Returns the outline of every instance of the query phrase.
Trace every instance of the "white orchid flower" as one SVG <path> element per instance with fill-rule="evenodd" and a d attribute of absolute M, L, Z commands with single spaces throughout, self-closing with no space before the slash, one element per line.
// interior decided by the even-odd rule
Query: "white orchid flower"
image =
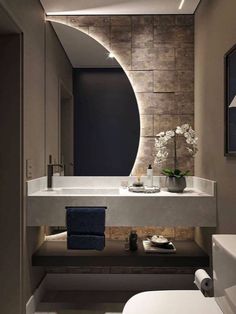
<path fill-rule="evenodd" d="M 183 131 L 181 127 L 179 126 L 177 126 L 175 133 L 178 134 L 183 134 Z"/>

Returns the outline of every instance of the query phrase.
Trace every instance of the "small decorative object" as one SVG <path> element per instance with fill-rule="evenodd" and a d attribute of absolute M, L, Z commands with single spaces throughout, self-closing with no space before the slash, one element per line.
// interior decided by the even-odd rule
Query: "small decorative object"
<path fill-rule="evenodd" d="M 141 177 L 139 176 L 137 176 L 137 182 L 136 180 L 133 184 L 134 187 L 143 187 L 143 182 L 141 182 Z"/>
<path fill-rule="evenodd" d="M 184 136 L 186 143 L 186 148 L 189 153 L 191 157 L 194 157 L 197 152 L 197 143 L 198 139 L 195 132 L 189 124 L 184 124 L 181 126 L 177 126 L 176 130 L 169 130 L 165 132 L 160 132 L 155 140 L 155 144 L 156 152 L 155 161 L 157 164 L 161 164 L 166 161 L 169 155 L 168 146 L 170 140 L 174 141 L 173 142 L 174 148 L 174 169 L 166 168 L 162 170 L 162 174 L 166 176 L 166 185 L 169 192 L 179 193 L 183 192 L 186 186 L 186 181 L 185 176 L 189 175 L 189 170 L 182 171 L 178 169 L 177 148 L 177 138 L 180 136 Z"/>
<path fill-rule="evenodd" d="M 129 237 L 129 247 L 130 251 L 136 251 L 138 248 L 137 242 L 138 238 L 136 231 L 131 231 Z"/>
<path fill-rule="evenodd" d="M 143 186 L 140 187 L 130 186 L 128 189 L 129 192 L 140 193 L 156 193 L 160 192 L 160 189 L 159 188 L 155 186 L 151 187 Z"/>
<path fill-rule="evenodd" d="M 164 246 L 169 243 L 169 240 L 163 236 L 161 235 L 153 235 L 150 240 L 152 244 L 152 245 L 162 247 L 160 246 Z"/>
<path fill-rule="evenodd" d="M 152 166 L 150 163 L 147 169 L 147 181 L 146 186 L 152 188 L 153 186 L 153 171 Z"/>

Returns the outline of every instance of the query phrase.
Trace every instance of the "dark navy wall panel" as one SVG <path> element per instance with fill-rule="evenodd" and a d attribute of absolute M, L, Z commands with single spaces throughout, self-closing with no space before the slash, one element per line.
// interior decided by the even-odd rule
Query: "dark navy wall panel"
<path fill-rule="evenodd" d="M 132 169 L 136 156 L 139 142 L 140 132 L 140 125 L 138 108 L 134 92 L 126 75 L 122 69 L 74 69 L 74 76 L 75 116 L 75 175 L 82 176 L 116 176 L 129 175 Z"/>

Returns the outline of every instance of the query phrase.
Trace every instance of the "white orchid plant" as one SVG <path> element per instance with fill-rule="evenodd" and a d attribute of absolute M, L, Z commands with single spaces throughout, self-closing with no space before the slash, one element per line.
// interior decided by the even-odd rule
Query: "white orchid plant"
<path fill-rule="evenodd" d="M 162 170 L 162 174 L 167 176 L 179 178 L 188 175 L 189 171 L 181 172 L 177 167 L 177 136 L 184 136 L 186 143 L 186 148 L 189 153 L 191 157 L 194 157 L 198 150 L 197 147 L 198 137 L 197 139 L 196 133 L 189 124 L 184 124 L 178 127 L 174 130 L 169 130 L 165 132 L 161 132 L 156 135 L 155 144 L 156 153 L 155 158 L 155 163 L 160 164 L 164 163 L 167 159 L 169 155 L 168 145 L 170 140 L 173 140 L 174 146 L 174 169 L 167 168 Z"/>

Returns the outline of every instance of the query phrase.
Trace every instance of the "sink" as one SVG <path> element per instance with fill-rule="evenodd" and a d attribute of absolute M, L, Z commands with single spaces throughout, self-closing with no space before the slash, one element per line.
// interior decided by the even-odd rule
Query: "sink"
<path fill-rule="evenodd" d="M 119 195 L 119 189 L 115 188 L 54 188 L 56 189 L 48 190 L 47 190 L 42 191 L 46 194 L 66 195 L 90 195 Z"/>

